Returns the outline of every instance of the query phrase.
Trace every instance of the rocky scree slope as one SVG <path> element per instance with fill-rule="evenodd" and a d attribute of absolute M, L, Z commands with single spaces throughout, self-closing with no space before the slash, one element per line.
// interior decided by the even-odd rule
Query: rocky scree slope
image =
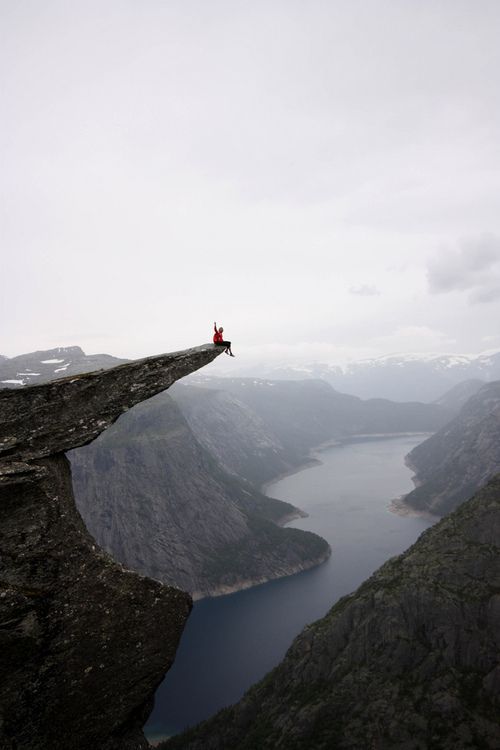
<path fill-rule="evenodd" d="M 137 750 L 148 746 L 141 729 L 151 709 L 154 692 L 171 663 L 192 602 L 188 594 L 124 570 L 99 548 L 84 526 L 73 500 L 70 466 L 63 452 L 92 441 L 127 409 L 169 387 L 177 379 L 211 362 L 221 351 L 210 344 L 180 352 L 152 357 L 109 369 L 26 388 L 0 390 L 0 637 L 2 644 L 0 655 L 0 746 L 6 750 L 83 750 L 91 747 L 103 750 Z"/>
<path fill-rule="evenodd" d="M 180 411 L 167 392 L 157 396 L 128 413 L 90 445 L 70 452 L 76 501 L 88 528 L 102 546 L 117 559 L 133 569 L 189 591 L 195 598 L 226 593 L 306 569 L 323 561 L 330 553 L 328 544 L 317 535 L 296 529 L 280 528 L 277 523 L 302 514 L 295 506 L 264 496 L 250 484 L 228 474 L 197 440 Z"/>
<path fill-rule="evenodd" d="M 469 399 L 454 420 L 411 451 L 407 458 L 408 465 L 415 471 L 416 488 L 404 498 L 404 505 L 417 510 L 430 512 L 442 516 L 451 511 L 468 498 L 496 473 L 500 471 L 500 380 L 481 387 L 476 395 Z"/>
<path fill-rule="evenodd" d="M 500 479 L 498 475 L 472 499 L 426 532 L 408 551 L 386 563 L 353 594 L 341 599 L 324 618 L 305 629 L 293 643 L 281 664 L 246 694 L 238 704 L 223 711 L 210 720 L 162 745 L 165 750 L 255 750 L 319 750 L 324 748 L 390 750 L 461 750 L 496 749 L 500 748 Z"/>

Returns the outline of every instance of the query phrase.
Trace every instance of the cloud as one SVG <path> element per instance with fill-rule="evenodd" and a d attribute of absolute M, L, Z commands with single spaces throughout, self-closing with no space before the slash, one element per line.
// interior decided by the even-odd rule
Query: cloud
<path fill-rule="evenodd" d="M 469 299 L 471 303 L 482 303 L 494 301 L 500 297 L 500 238 L 490 234 L 484 234 L 479 237 L 462 240 L 456 249 L 443 249 L 438 256 L 428 261 L 427 268 L 427 278 L 430 292 L 434 294 L 447 293 L 455 291 L 470 291 Z"/>
<path fill-rule="evenodd" d="M 374 337 L 374 341 L 378 348 L 386 352 L 424 352 L 445 351 L 456 346 L 456 341 L 443 332 L 425 325 L 399 325 L 389 333 L 378 337 Z"/>
<path fill-rule="evenodd" d="M 377 296 L 381 294 L 378 288 L 373 285 L 364 284 L 357 286 L 351 286 L 349 290 L 350 294 L 362 296 Z"/>
<path fill-rule="evenodd" d="M 478 289 L 471 293 L 469 298 L 471 303 L 477 304 L 478 303 L 488 303 L 500 299 L 500 286 L 496 286 L 490 288 Z"/>

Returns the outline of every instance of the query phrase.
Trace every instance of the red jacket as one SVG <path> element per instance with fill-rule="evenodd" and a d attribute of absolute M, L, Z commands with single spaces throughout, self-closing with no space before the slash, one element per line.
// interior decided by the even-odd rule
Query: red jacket
<path fill-rule="evenodd" d="M 219 332 L 215 326 L 214 325 L 214 330 L 215 332 L 213 338 L 213 342 L 215 343 L 222 342 L 223 340 L 223 334 Z"/>

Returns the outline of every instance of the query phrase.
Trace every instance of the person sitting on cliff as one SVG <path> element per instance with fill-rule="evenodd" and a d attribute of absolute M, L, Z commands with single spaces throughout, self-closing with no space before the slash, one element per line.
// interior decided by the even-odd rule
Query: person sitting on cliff
<path fill-rule="evenodd" d="M 225 353 L 230 355 L 232 357 L 236 356 L 231 352 L 231 342 L 224 340 L 223 335 L 223 327 L 217 328 L 216 322 L 214 322 L 214 332 L 213 341 L 216 346 L 225 346 Z"/>

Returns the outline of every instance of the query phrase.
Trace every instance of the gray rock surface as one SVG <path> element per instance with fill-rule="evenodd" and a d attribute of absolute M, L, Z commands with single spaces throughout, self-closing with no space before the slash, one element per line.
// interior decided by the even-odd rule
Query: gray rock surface
<path fill-rule="evenodd" d="M 305 455 L 296 450 L 287 449 L 269 424 L 256 411 L 235 393 L 224 389 L 224 385 L 218 380 L 218 386 L 204 387 L 178 382 L 171 390 L 171 396 L 178 405 L 194 433 L 202 444 L 228 472 L 246 479 L 258 485 L 294 470 L 304 462 Z"/>
<path fill-rule="evenodd" d="M 133 405 L 169 387 L 177 379 L 212 361 L 222 350 L 208 345 L 184 351 L 145 359 L 109 369 L 26 388 L 0 391 L 0 664 L 0 748 L 7 750 L 129 750 L 147 747 L 141 728 L 149 713 L 154 692 L 174 658 L 176 647 L 192 603 L 188 594 L 123 569 L 99 548 L 84 526 L 73 499 L 69 462 L 62 452 L 91 441 Z"/>
<path fill-rule="evenodd" d="M 329 554 L 328 544 L 315 534 L 276 526 L 285 519 L 302 515 L 297 508 L 287 503 L 265 497 L 249 483 L 227 473 L 198 441 L 169 393 L 163 393 L 123 415 L 114 425 L 91 444 L 70 453 L 77 504 L 89 529 L 102 546 L 128 567 L 189 591 L 195 598 L 226 593 L 304 570 L 324 560 Z M 221 403 L 222 417 L 228 416 Z M 231 434 L 231 424 L 225 428 Z"/>
<path fill-rule="evenodd" d="M 340 600 L 325 617 L 305 629 L 294 642 L 280 665 L 249 691 L 238 704 L 219 713 L 214 718 L 162 745 L 167 750 L 254 750 L 323 750 L 327 748 L 346 750 L 499 750 L 500 741 L 500 479 L 498 475 L 471 500 L 423 534 L 408 551 L 386 563 L 354 593 Z"/>
<path fill-rule="evenodd" d="M 454 420 L 411 451 L 407 458 L 408 465 L 415 471 L 416 489 L 404 498 L 403 504 L 416 510 L 430 512 L 436 515 L 445 515 L 467 499 L 500 470 L 500 380 L 486 385 L 468 400 Z"/>

